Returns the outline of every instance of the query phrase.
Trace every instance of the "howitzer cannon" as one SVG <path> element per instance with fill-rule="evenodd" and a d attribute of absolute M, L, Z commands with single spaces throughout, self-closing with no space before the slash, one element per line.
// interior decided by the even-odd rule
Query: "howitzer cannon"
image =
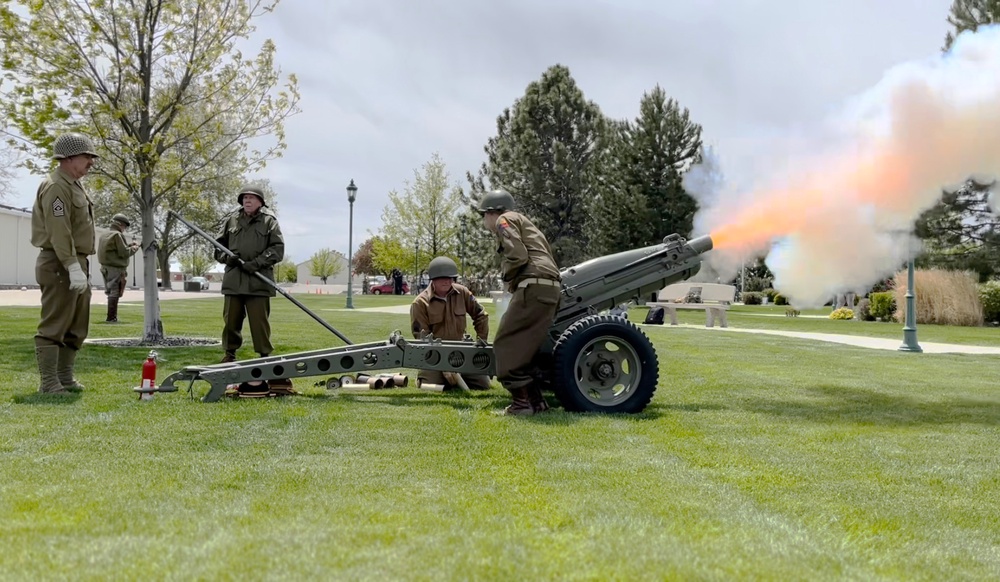
<path fill-rule="evenodd" d="M 562 300 L 547 338 L 536 358 L 536 380 L 553 392 L 566 411 L 615 412 L 636 413 L 646 408 L 658 385 L 658 358 L 650 341 L 638 327 L 626 319 L 601 313 L 630 300 L 641 300 L 672 283 L 693 277 L 701 268 L 701 255 L 712 249 L 711 237 L 704 236 L 688 241 L 676 234 L 665 237 L 660 244 L 593 259 L 562 271 Z M 396 331 L 387 340 L 214 365 L 190 366 L 168 376 L 158 390 L 165 392 L 177 391 L 177 382 L 188 382 L 191 396 L 195 380 L 209 381 L 211 388 L 201 401 L 214 402 L 224 395 L 227 385 L 251 381 L 331 375 L 328 387 L 335 387 L 338 375 L 401 367 L 494 376 L 497 368 L 492 345 L 434 339 L 411 340 Z M 318 317 L 296 301 L 301 308 L 320 321 Z"/>

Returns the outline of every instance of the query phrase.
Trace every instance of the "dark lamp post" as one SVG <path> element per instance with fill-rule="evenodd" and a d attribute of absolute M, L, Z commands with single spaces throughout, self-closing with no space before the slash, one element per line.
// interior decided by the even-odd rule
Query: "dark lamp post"
<path fill-rule="evenodd" d="M 353 309 L 352 295 L 353 279 L 353 205 L 355 201 L 358 189 L 352 178 L 347 188 L 350 211 L 349 209 L 349 242 L 348 271 L 349 277 L 347 295 L 346 308 Z"/>

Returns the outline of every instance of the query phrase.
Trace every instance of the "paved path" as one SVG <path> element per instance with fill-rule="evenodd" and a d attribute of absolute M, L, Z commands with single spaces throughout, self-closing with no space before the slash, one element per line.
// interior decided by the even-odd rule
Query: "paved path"
<path fill-rule="evenodd" d="M 897 351 L 902 343 L 902 330 L 899 339 L 873 338 L 873 337 L 838 334 L 737 328 L 722 328 L 718 327 L 708 328 L 703 325 L 683 324 L 676 326 L 647 325 L 640 323 L 638 325 L 644 329 L 657 328 L 668 330 L 674 327 L 682 327 L 688 329 L 699 329 L 711 333 L 750 333 L 798 338 L 810 340 L 829 342 L 881 350 Z M 1000 354 L 1000 347 L 995 347 L 927 342 L 917 340 L 924 353 L 945 353 L 988 354 L 993 355 Z"/>
<path fill-rule="evenodd" d="M 26 290 L 0 290 L 0 306 L 40 306 L 40 290 L 36 289 Z M 221 298 L 221 294 L 216 291 L 188 292 L 173 290 L 161 290 L 159 294 L 160 300 Z M 144 291 L 138 290 L 126 289 L 120 303 L 121 305 L 132 304 L 142 304 L 144 300 Z M 91 305 L 107 305 L 107 297 L 102 289 L 96 289 L 92 291 Z"/>

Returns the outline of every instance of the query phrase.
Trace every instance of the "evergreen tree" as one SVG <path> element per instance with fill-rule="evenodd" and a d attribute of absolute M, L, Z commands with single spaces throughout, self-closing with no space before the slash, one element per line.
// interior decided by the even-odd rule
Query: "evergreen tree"
<path fill-rule="evenodd" d="M 598 157 L 606 120 L 597 105 L 585 99 L 566 66 L 556 65 L 547 70 L 540 79 L 529 84 L 524 95 L 497 118 L 497 136 L 490 138 L 485 148 L 487 158 L 477 178 L 472 179 L 474 193 L 488 182 L 490 188 L 505 188 L 514 195 L 519 211 L 530 217 L 545 234 L 553 248 L 555 259 L 561 267 L 579 262 L 589 255 L 587 232 L 585 228 L 588 202 L 598 193 Z"/>
<path fill-rule="evenodd" d="M 625 186 L 635 190 L 633 196 L 641 196 L 646 206 L 646 214 L 637 216 L 624 225 L 643 235 L 642 245 L 655 244 L 668 234 L 677 233 L 689 238 L 693 227 L 693 218 L 698 209 L 697 201 L 684 190 L 682 183 L 684 174 L 693 164 L 698 162 L 701 148 L 701 127 L 690 119 L 689 111 L 667 95 L 658 84 L 653 90 L 644 94 L 640 104 L 640 113 L 634 122 L 626 122 L 623 127 L 624 153 L 618 160 L 622 165 L 620 172 Z"/>
<path fill-rule="evenodd" d="M 945 44 L 942 50 L 946 51 L 950 49 L 956 37 L 961 33 L 968 30 L 975 31 L 981 26 L 992 24 L 1000 21 L 1000 0 L 954 0 L 947 21 L 955 28 L 946 34 Z"/>

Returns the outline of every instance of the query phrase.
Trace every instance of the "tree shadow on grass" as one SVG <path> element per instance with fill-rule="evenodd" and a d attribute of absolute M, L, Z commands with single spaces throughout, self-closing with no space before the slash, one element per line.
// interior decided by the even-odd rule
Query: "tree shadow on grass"
<path fill-rule="evenodd" d="M 56 394 L 47 394 L 36 392 L 31 393 L 14 394 L 12 401 L 16 404 L 41 405 L 64 405 L 73 404 L 80 400 L 82 393 Z"/>
<path fill-rule="evenodd" d="M 1000 400 L 977 400 L 969 398 L 953 398 L 937 400 L 924 399 L 828 385 L 812 387 L 803 398 L 795 400 L 781 400 L 762 398 L 742 398 L 733 403 L 732 408 L 740 408 L 757 413 L 799 420 L 823 423 L 841 423 L 897 426 L 965 424 L 1000 425 Z"/>

